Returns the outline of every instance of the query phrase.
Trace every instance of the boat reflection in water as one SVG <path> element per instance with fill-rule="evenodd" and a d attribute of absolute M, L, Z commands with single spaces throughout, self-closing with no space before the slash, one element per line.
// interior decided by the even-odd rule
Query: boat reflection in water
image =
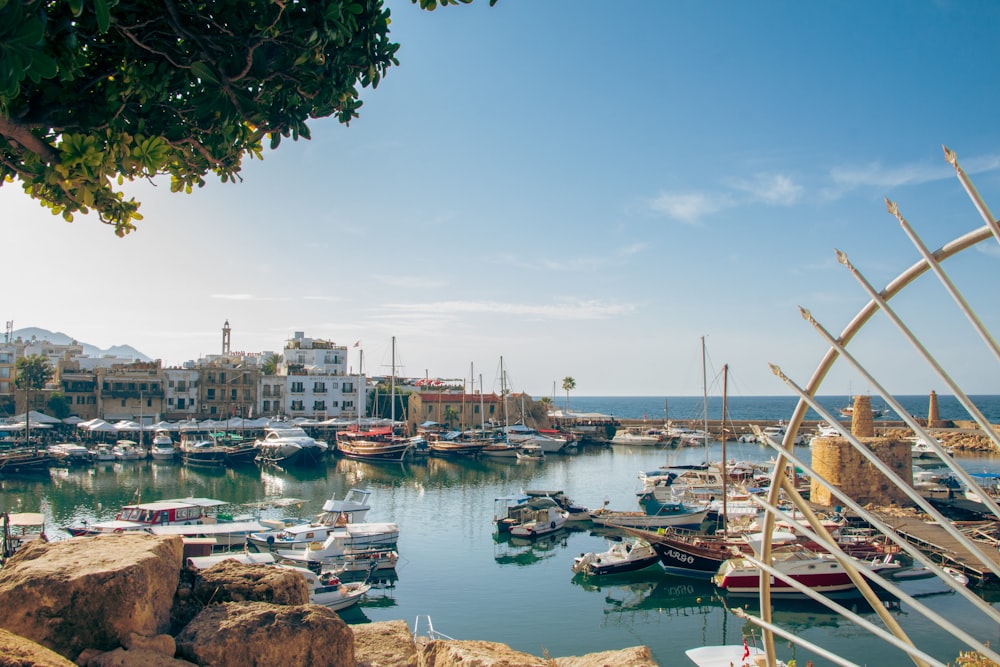
<path fill-rule="evenodd" d="M 502 565 L 527 566 L 552 557 L 561 552 L 567 550 L 570 530 L 564 527 L 554 532 L 533 539 L 515 537 L 507 533 L 494 533 L 494 558 L 497 564 Z"/>

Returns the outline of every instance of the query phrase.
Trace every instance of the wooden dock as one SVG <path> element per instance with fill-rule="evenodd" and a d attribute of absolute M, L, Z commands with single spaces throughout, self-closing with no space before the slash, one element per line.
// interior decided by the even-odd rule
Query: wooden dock
<path fill-rule="evenodd" d="M 936 563 L 955 568 L 969 577 L 970 582 L 977 586 L 996 585 L 1000 580 L 959 542 L 937 523 L 930 523 L 915 517 L 903 517 L 877 513 L 880 519 L 894 528 L 899 535 L 918 548 Z M 992 562 L 1000 566 L 1000 551 L 995 544 L 984 543 L 981 550 Z M 996 522 L 984 521 L 982 522 L 956 522 L 956 526 L 968 533 L 978 527 L 993 527 Z"/>

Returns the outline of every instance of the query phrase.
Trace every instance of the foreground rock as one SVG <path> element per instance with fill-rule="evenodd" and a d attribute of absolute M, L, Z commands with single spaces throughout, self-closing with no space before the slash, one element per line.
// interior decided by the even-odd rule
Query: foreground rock
<path fill-rule="evenodd" d="M 333 610 L 317 605 L 276 605 L 260 602 L 245 603 L 226 603 L 206 607 L 176 638 L 178 650 L 182 657 L 196 663 L 221 667 L 243 667 L 249 665 L 270 665 L 314 667 L 355 667 L 353 635 L 348 627 Z"/>
<path fill-rule="evenodd" d="M 110 650 L 120 646 L 131 633 L 153 637 L 168 629 L 171 605 L 178 583 L 182 559 L 182 542 L 180 538 L 161 538 L 143 535 L 114 535 L 74 539 L 53 543 L 33 542 L 16 552 L 0 571 L 0 627 L 45 646 L 72 660 L 84 649 Z"/>
<path fill-rule="evenodd" d="M 65 667 L 74 663 L 83 667 L 179 667 L 195 665 L 229 666 L 336 667 L 654 667 L 646 646 L 593 654 L 575 658 L 543 658 L 513 650 L 506 645 L 483 641 L 415 641 L 404 620 L 348 627 L 332 609 L 309 604 L 305 579 L 292 570 L 226 561 L 203 571 L 182 569 L 182 539 L 139 534 L 74 539 L 56 543 L 32 542 L 4 564 L 0 572 L 0 667 L 46 666 Z"/>

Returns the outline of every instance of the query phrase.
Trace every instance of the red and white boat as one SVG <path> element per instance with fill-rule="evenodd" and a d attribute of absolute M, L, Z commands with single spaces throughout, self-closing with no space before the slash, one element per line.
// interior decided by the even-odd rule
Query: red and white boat
<path fill-rule="evenodd" d="M 840 562 L 832 554 L 813 551 L 800 544 L 789 544 L 776 547 L 772 552 L 771 567 L 815 592 L 824 594 L 829 597 L 851 597 L 861 594 Z M 715 584 L 729 595 L 758 597 L 760 590 L 760 569 L 745 557 L 734 557 L 723 562 L 714 578 Z M 807 597 L 787 582 L 775 576 L 770 576 L 770 595 L 775 598 L 802 598 Z M 876 571 L 899 568 L 899 564 L 894 562 L 876 561 L 864 564 Z"/>

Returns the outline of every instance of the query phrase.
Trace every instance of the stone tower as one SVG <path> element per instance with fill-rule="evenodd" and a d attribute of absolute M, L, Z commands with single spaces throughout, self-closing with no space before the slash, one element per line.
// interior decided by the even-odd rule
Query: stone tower
<path fill-rule="evenodd" d="M 230 355 L 230 344 L 231 328 L 227 319 L 222 330 L 223 335 L 222 344 L 222 355 Z"/>
<path fill-rule="evenodd" d="M 871 400 L 870 396 L 864 395 L 859 395 L 854 398 L 852 413 L 852 417 L 851 434 L 858 438 L 869 438 L 875 436 L 871 404 Z"/>
<path fill-rule="evenodd" d="M 932 390 L 929 398 L 929 405 L 927 425 L 928 428 L 939 428 L 943 425 L 940 418 L 938 404 L 938 398 L 935 391 Z"/>

